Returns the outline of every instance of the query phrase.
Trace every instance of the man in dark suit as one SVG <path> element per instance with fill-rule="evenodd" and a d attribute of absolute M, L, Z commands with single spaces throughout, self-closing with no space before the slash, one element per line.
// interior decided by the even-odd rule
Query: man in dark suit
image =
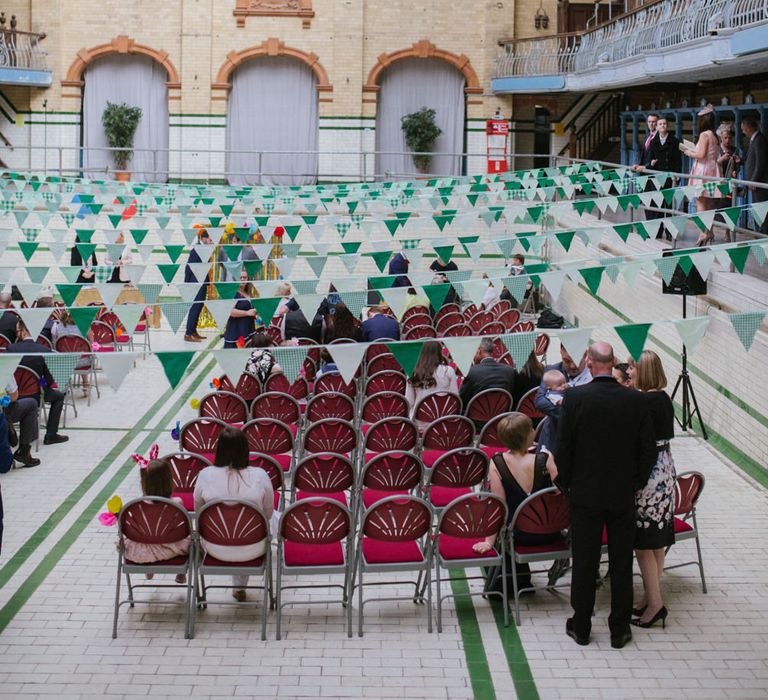
<path fill-rule="evenodd" d="M 512 394 L 514 390 L 515 370 L 510 366 L 497 362 L 493 357 L 493 343 L 491 339 L 484 337 L 480 342 L 474 359 L 475 363 L 470 369 L 463 381 L 460 388 L 459 394 L 465 409 L 473 397 L 482 391 L 494 388 L 503 389 Z"/>
<path fill-rule="evenodd" d="M 385 314 L 383 308 L 379 306 L 373 306 L 369 311 L 368 319 L 361 324 L 361 330 L 363 341 L 368 342 L 384 339 L 400 340 L 400 328 L 397 320 Z"/>
<path fill-rule="evenodd" d="M 59 425 L 64 405 L 65 394 L 52 386 L 56 383 L 44 359 L 39 353 L 51 353 L 50 348 L 36 342 L 31 338 L 24 322 L 20 320 L 17 325 L 17 341 L 9 346 L 6 352 L 24 354 L 19 364 L 32 370 L 45 381 L 43 396 L 46 403 L 50 404 L 44 439 L 44 445 L 50 445 L 66 442 L 69 438 L 58 433 Z M 35 396 L 35 402 L 39 401 L 39 396 Z"/>
<path fill-rule="evenodd" d="M 7 338 L 12 344 L 16 338 L 16 323 L 19 317 L 14 313 L 6 313 L 5 310 L 11 309 L 12 301 L 11 293 L 3 292 L 0 295 L 0 333 Z"/>
<path fill-rule="evenodd" d="M 768 184 L 768 140 L 764 134 L 760 132 L 757 120 L 750 117 L 742 119 L 741 125 L 742 131 L 748 142 L 745 164 L 744 177 L 746 181 Z M 753 202 L 763 202 L 768 200 L 768 188 L 761 188 L 749 186 Z M 760 230 L 764 234 L 768 234 L 768 216 L 766 216 Z"/>
<path fill-rule="evenodd" d="M 402 252 L 399 252 L 393 256 L 389 263 L 388 272 L 389 275 L 399 275 L 394 281 L 392 287 L 399 287 L 410 286 L 410 282 L 407 276 L 409 268 L 409 262 Z"/>
<path fill-rule="evenodd" d="M 206 277 L 203 284 L 201 285 L 195 298 L 193 304 L 188 313 L 184 340 L 190 342 L 200 342 L 206 339 L 196 331 L 198 322 L 206 296 L 208 286 Z M 198 243 L 205 245 L 209 245 L 213 242 L 206 229 L 201 229 L 198 235 Z M 187 264 L 185 267 L 184 283 L 188 283 L 199 282 L 193 272 L 191 267 Z M 193 248 L 190 252 L 188 259 L 188 263 L 203 263 L 197 251 Z"/>
<path fill-rule="evenodd" d="M 614 358 L 612 346 L 599 341 L 589 348 L 587 362 L 593 377 L 593 382 L 566 390 L 561 412 L 559 446 L 554 456 L 558 471 L 556 483 L 570 496 L 573 568 L 571 586 L 571 603 L 575 614 L 566 623 L 566 633 L 582 646 L 589 643 L 603 531 L 607 529 L 611 586 L 611 612 L 608 620 L 613 648 L 622 648 L 631 638 L 630 625 L 633 597 L 632 569 L 635 528 L 635 492 L 645 485 L 657 457 L 654 428 L 646 399 L 643 394 L 619 385 L 612 376 Z"/>
<path fill-rule="evenodd" d="M 8 437 L 8 425 L 4 414 L 0 410 L 0 474 L 8 473 L 13 465 L 14 461 Z M 0 553 L 2 550 L 3 520 L 3 510 L 2 495 L 0 491 Z"/>
<path fill-rule="evenodd" d="M 650 168 L 658 171 L 680 173 L 682 166 L 681 153 L 679 149 L 680 141 L 668 131 L 668 123 L 666 117 L 659 117 L 657 121 L 657 131 L 650 145 Z M 674 186 L 674 178 L 668 177 L 661 186 L 661 190 Z M 656 236 L 657 240 L 665 234 L 665 228 L 662 223 Z M 666 230 L 666 239 L 671 241 L 671 234 Z"/>

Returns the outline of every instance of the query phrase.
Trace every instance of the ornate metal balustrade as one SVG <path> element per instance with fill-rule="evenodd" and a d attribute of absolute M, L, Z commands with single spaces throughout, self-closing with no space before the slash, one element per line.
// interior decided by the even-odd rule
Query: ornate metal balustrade
<path fill-rule="evenodd" d="M 4 12 L 0 12 L 0 68 L 34 71 L 50 71 L 47 64 L 47 52 L 42 49 L 40 44 L 47 34 L 22 31 L 16 29 L 17 23 L 16 16 L 12 15 L 10 21 L 6 27 L 7 18 Z"/>
<path fill-rule="evenodd" d="M 724 30 L 742 29 L 768 21 L 768 0 L 660 0 L 641 7 L 589 31 L 553 35 L 548 37 L 501 41 L 505 51 L 496 58 L 496 77 L 535 76 L 585 72 L 603 64 L 616 62 L 640 55 L 651 54 L 687 44 Z"/>

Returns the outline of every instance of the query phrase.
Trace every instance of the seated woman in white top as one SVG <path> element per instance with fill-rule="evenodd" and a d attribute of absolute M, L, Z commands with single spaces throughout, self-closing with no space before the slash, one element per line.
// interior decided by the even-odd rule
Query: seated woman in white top
<path fill-rule="evenodd" d="M 492 282 L 490 282 L 482 300 L 481 305 L 484 310 L 489 310 L 499 302 L 502 287 L 496 288 Z M 487 274 L 483 274 L 483 279 L 488 279 Z"/>
<path fill-rule="evenodd" d="M 409 378 L 406 388 L 406 397 L 411 407 L 411 418 L 414 414 L 414 408 L 422 398 L 436 392 L 449 392 L 458 393 L 458 385 L 456 373 L 452 367 L 448 365 L 446 358 L 442 355 L 442 346 L 438 341 L 430 340 L 424 343 L 417 363 L 414 369 L 413 375 Z"/>
<path fill-rule="evenodd" d="M 215 456 L 215 466 L 207 467 L 199 473 L 194 492 L 194 503 L 196 512 L 206 503 L 213 500 L 225 498 L 232 498 L 246 501 L 258 507 L 269 521 L 272 516 L 274 508 L 274 493 L 270 478 L 263 469 L 248 466 L 249 451 L 247 438 L 241 430 L 231 427 L 226 427 L 221 431 Z M 202 548 L 212 556 L 222 561 L 239 562 L 252 560 L 263 555 L 266 550 L 266 541 L 246 546 L 226 546 L 211 544 L 201 539 Z M 233 576 L 233 597 L 240 602 L 245 600 L 245 589 L 248 580 L 248 576 Z"/>

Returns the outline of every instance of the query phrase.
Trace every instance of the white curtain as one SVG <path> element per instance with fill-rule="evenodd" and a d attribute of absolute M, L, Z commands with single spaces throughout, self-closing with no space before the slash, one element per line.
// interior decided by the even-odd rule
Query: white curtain
<path fill-rule="evenodd" d="M 168 180 L 169 119 L 167 89 L 168 71 L 149 57 L 132 55 L 113 55 L 99 59 L 88 66 L 84 75 L 83 120 L 82 143 L 85 149 L 83 156 L 83 166 L 88 177 L 98 177 L 97 171 L 104 171 L 107 166 L 114 168 L 114 162 L 111 151 L 104 150 L 108 145 L 101 120 L 107 102 L 137 106 L 142 109 L 142 116 L 135 135 L 133 155 L 128 165 L 133 180 L 153 182 Z"/>
<path fill-rule="evenodd" d="M 316 183 L 318 168 L 319 121 L 316 76 L 309 66 L 291 57 L 258 57 L 237 68 L 232 77 L 232 87 L 228 103 L 226 142 L 227 154 L 227 178 L 231 185 L 302 185 Z M 263 153 L 260 162 L 258 154 L 246 151 L 284 151 L 280 153 Z"/>
<path fill-rule="evenodd" d="M 462 153 L 464 142 L 465 105 L 464 96 L 465 77 L 448 63 L 438 59 L 409 58 L 395 62 L 384 71 L 381 81 L 378 102 L 376 128 L 376 174 L 392 173 L 396 175 L 419 173 L 406 146 L 400 118 L 425 107 L 436 109 L 436 123 L 443 130 L 432 150 L 442 153 Z M 461 174 L 461 157 L 446 155 L 433 157 L 429 169 L 429 173 L 453 176 Z M 402 155 L 392 154 L 406 152 Z"/>

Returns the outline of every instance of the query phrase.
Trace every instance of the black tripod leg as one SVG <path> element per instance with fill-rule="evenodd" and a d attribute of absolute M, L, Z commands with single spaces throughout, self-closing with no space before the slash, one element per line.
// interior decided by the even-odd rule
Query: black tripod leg
<path fill-rule="evenodd" d="M 689 391 L 694 410 L 699 422 L 701 428 L 702 436 L 705 440 L 708 440 L 708 434 L 702 418 L 698 403 L 696 399 L 692 384 L 686 376 Z M 690 414 L 690 423 L 692 428 L 692 414 Z M 689 414 L 690 412 L 690 406 L 689 408 Z"/>

